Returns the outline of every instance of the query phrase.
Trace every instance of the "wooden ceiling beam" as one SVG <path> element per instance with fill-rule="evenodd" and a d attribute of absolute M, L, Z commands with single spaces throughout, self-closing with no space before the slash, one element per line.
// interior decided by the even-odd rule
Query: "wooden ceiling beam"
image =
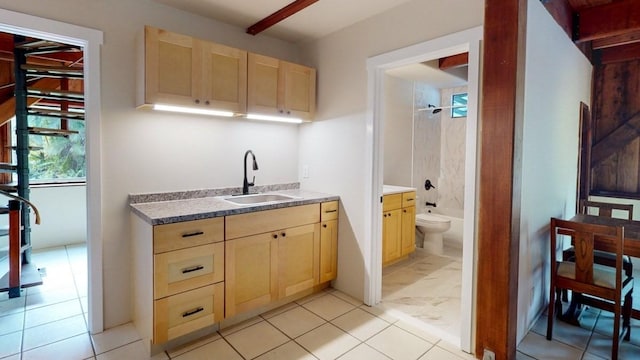
<path fill-rule="evenodd" d="M 601 49 L 634 43 L 640 42 L 640 30 L 631 32 L 616 36 L 609 37 L 607 38 L 597 39 L 592 42 L 592 49 L 595 50 Z"/>
<path fill-rule="evenodd" d="M 439 70 L 445 70 L 464 66 L 468 65 L 469 60 L 469 56 L 468 51 L 464 53 L 458 54 L 442 58 L 439 59 Z"/>
<path fill-rule="evenodd" d="M 630 32 L 640 31 L 640 1 L 634 0 L 622 0 L 606 4 L 582 9 L 576 13 L 578 20 L 577 24 L 574 24 L 575 28 L 573 40 L 578 43 L 620 35 Z"/>
<path fill-rule="evenodd" d="M 261 20 L 249 27 L 246 31 L 248 34 L 255 35 L 280 22 L 292 15 L 300 11 L 317 2 L 319 0 L 296 0 L 279 10 Z"/>
<path fill-rule="evenodd" d="M 611 47 L 600 50 L 598 55 L 595 56 L 598 64 L 607 64 L 611 63 L 628 61 L 640 59 L 640 42 L 634 43 L 615 47 Z"/>

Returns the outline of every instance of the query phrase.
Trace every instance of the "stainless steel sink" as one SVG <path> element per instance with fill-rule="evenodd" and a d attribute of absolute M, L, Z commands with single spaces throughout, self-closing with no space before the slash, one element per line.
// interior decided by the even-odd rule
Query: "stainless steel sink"
<path fill-rule="evenodd" d="M 296 197 L 280 194 L 252 194 L 248 195 L 244 195 L 230 196 L 223 199 L 227 201 L 235 204 L 244 205 L 250 205 L 266 203 L 279 201 L 290 200 L 297 198 Z"/>

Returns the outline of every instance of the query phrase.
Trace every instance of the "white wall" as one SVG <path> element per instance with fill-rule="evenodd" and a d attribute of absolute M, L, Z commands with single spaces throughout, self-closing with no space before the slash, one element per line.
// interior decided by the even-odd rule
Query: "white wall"
<path fill-rule="evenodd" d="M 310 177 L 302 180 L 302 187 L 340 194 L 342 207 L 340 218 L 338 260 L 338 277 L 334 284 L 335 287 L 359 299 L 363 299 L 365 279 L 370 275 L 364 272 L 362 256 L 364 244 L 371 239 L 365 239 L 364 219 L 368 215 L 365 210 L 365 144 L 367 131 L 365 117 L 367 97 L 367 76 L 366 61 L 369 57 L 466 29 L 481 25 L 483 20 L 484 2 L 479 0 L 414 0 L 382 14 L 363 21 L 311 43 L 306 46 L 306 56 L 311 64 L 318 68 L 318 109 L 316 122 L 300 126 L 300 165 L 310 165 Z M 464 11 L 454 11 L 450 9 L 464 9 Z"/>
<path fill-rule="evenodd" d="M 70 186 L 31 187 L 30 200 L 38 209 L 41 219 L 40 225 L 35 225 L 35 216 L 33 212 L 30 218 L 32 226 L 31 230 L 32 248 L 36 250 L 71 244 L 85 243 L 87 230 L 86 215 L 86 185 L 74 185 Z M 3 215 L 0 219 L 0 225 L 8 225 L 8 217 Z M 8 198 L 1 196 L 0 204 L 6 205 Z"/>
<path fill-rule="evenodd" d="M 526 56 L 522 172 L 522 189 L 520 235 L 520 261 L 518 305 L 518 342 L 522 339 L 547 302 L 549 287 L 549 219 L 553 216 L 572 216 L 575 212 L 578 145 L 578 130 L 580 102 L 590 103 L 592 66 L 555 22 L 539 1 L 528 1 Z"/>
<path fill-rule="evenodd" d="M 385 75 L 385 87 L 383 112 L 385 150 L 384 153 L 384 183 L 389 185 L 408 186 L 412 186 L 413 124 L 413 82 L 389 75 Z"/>
<path fill-rule="evenodd" d="M 130 321 L 129 210 L 127 204 L 128 193 L 168 191 L 242 185 L 242 160 L 245 149 L 253 149 L 261 166 L 255 178 L 257 185 L 298 181 L 298 128 L 294 126 L 149 112 L 135 109 L 136 49 L 136 37 L 146 24 L 299 63 L 299 50 L 295 45 L 263 36 L 246 35 L 244 29 L 231 26 L 164 6 L 149 0 L 122 1 L 62 0 L 53 2 L 34 0 L 0 0 L 0 8 L 96 29 L 104 31 L 104 44 L 101 49 L 101 82 L 102 194 L 103 198 L 102 223 L 104 298 L 104 323 L 106 328 Z"/>

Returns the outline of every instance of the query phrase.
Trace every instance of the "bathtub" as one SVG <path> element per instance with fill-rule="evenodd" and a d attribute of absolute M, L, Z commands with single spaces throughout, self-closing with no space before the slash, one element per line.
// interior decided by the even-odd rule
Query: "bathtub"
<path fill-rule="evenodd" d="M 448 219 L 451 221 L 451 225 L 450 229 L 443 233 L 443 237 L 444 243 L 448 246 L 456 247 L 461 249 L 463 246 L 463 231 L 464 221 L 463 216 L 464 212 L 463 209 L 439 208 L 428 207 L 427 212 L 439 215 Z"/>

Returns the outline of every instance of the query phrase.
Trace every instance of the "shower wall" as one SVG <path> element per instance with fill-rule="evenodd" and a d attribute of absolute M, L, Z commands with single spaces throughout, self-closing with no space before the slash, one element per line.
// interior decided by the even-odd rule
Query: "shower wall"
<path fill-rule="evenodd" d="M 413 184 L 418 190 L 418 199 L 417 212 L 426 212 L 425 202 L 435 202 L 439 208 L 446 208 L 455 213 L 459 211 L 461 216 L 464 208 L 464 178 L 466 127 L 466 118 L 451 118 L 451 109 L 444 109 L 436 115 L 429 111 L 415 111 L 421 108 L 426 108 L 430 103 L 439 106 L 450 106 L 452 94 L 467 92 L 467 86 L 439 90 L 423 83 L 414 83 L 414 143 Z M 423 187 L 426 179 L 430 179 L 435 188 L 428 191 Z M 442 100 L 433 101 L 436 97 Z M 439 92 L 435 96 L 434 91 Z"/>

